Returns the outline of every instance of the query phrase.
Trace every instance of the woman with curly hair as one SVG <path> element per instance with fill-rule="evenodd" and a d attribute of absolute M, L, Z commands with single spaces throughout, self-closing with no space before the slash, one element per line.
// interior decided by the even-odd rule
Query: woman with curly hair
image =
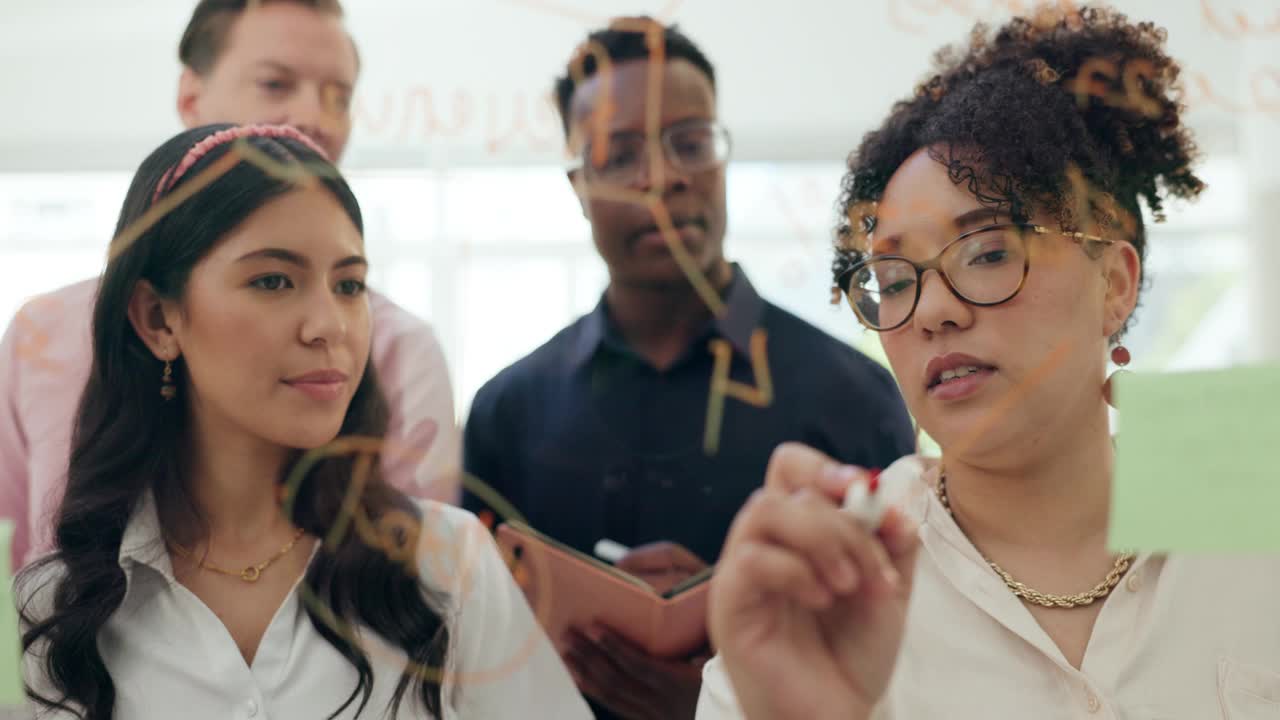
<path fill-rule="evenodd" d="M 802 446 L 781 447 L 773 457 L 762 489 L 740 513 L 730 533 L 712 590 L 709 627 L 719 654 L 705 669 L 698 718 L 1157 718 L 1270 718 L 1280 709 L 1280 562 L 1258 558 L 1112 553 L 1107 546 L 1114 450 L 1109 426 L 1106 358 L 1128 362 L 1121 340 L 1137 306 L 1147 245 L 1141 202 L 1158 221 L 1167 198 L 1194 198 L 1204 186 L 1190 168 L 1196 154 L 1175 91 L 1180 68 L 1164 52 L 1165 31 L 1106 9 L 1046 10 L 991 31 L 978 26 L 967 47 L 939 52 L 936 72 L 850 155 L 833 277 L 859 320 L 879 335 L 911 412 L 942 448 L 942 461 L 926 463 L 925 491 L 893 510 L 872 530 L 838 507 L 848 490 L 871 477 Z"/>

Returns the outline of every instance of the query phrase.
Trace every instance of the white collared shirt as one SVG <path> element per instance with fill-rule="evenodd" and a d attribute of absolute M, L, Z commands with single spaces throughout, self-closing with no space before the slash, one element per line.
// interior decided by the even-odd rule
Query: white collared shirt
<path fill-rule="evenodd" d="M 873 716 L 877 720 L 1002 720 L 1006 719 L 1065 720 L 1274 720 L 1280 718 L 1280 556 L 1139 555 L 1121 582 L 1104 600 L 1079 670 L 1072 667 L 1020 600 L 1010 592 L 931 492 L 922 496 L 911 514 L 922 519 L 920 549 L 902 648 L 888 691 Z M 704 665 L 704 679 L 697 720 L 725 720 L 743 717 L 720 657 Z"/>
<path fill-rule="evenodd" d="M 356 687 L 355 668 L 314 629 L 296 584 L 272 619 L 249 666 L 223 623 L 201 600 L 174 579 L 169 555 L 161 539 L 154 503 L 149 493 L 132 515 L 121 543 L 120 560 L 128 582 L 124 601 L 99 634 L 99 646 L 116 688 L 115 718 L 129 720 L 321 720 L 338 708 Z M 591 719 L 591 713 L 514 581 L 488 531 L 469 512 L 431 501 L 418 501 L 424 517 L 418 552 L 419 576 L 426 585 L 448 593 L 450 643 L 443 692 L 444 718 L 477 719 L 524 718 Z M 366 630 L 360 633 L 373 671 L 373 692 L 361 718 L 383 718 L 406 663 L 405 655 Z M 51 694 L 33 652 L 28 652 L 25 662 L 26 682 L 46 696 Z M 19 592 L 34 593 L 33 609 L 48 607 L 50 585 L 35 577 L 35 584 L 19 586 Z M 429 718 L 411 688 L 397 718 Z M 339 718 L 354 719 L 358 698 Z M 69 715 L 39 715 L 62 720 Z"/>

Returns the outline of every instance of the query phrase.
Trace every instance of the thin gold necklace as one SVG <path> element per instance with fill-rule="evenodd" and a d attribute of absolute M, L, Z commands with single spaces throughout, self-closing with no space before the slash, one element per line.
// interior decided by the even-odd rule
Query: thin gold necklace
<path fill-rule="evenodd" d="M 982 557 L 1001 578 L 1014 595 L 1028 602 L 1045 607 L 1054 608 L 1071 608 L 1089 605 L 1110 593 L 1127 570 L 1135 557 L 1134 553 L 1122 553 L 1116 560 L 1114 566 L 1104 579 L 1093 588 L 1085 592 L 1068 595 L 1057 595 L 1040 592 L 1016 580 L 1006 571 L 997 564 L 984 556 Z M 954 519 L 954 513 L 950 506 L 946 488 L 946 473 L 940 473 L 936 493 L 941 504 Z"/>
<path fill-rule="evenodd" d="M 225 569 L 201 559 L 197 564 L 197 568 L 233 577 L 237 577 L 245 582 L 252 583 L 257 582 L 263 571 L 290 551 L 302 537 L 305 531 L 299 527 L 291 540 L 278 551 L 275 555 L 260 563 L 248 566 L 239 571 Z M 170 544 L 177 553 L 186 559 L 192 559 L 190 552 L 177 543 L 171 541 Z"/>

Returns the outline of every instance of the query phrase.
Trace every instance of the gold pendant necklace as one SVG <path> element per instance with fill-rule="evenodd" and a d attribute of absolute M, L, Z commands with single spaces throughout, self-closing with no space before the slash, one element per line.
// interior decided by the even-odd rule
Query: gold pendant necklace
<path fill-rule="evenodd" d="M 1025 601 L 1045 607 L 1054 608 L 1070 608 L 1086 606 L 1107 595 L 1117 584 L 1135 558 L 1135 553 L 1122 553 L 1116 560 L 1111 570 L 1103 580 L 1090 590 L 1070 595 L 1055 595 L 1038 591 L 1016 580 L 1006 571 L 997 564 L 983 556 L 983 558 L 1004 582 L 1014 595 Z M 954 519 L 954 514 L 950 506 L 946 488 L 946 476 L 943 472 L 939 477 L 936 493 L 941 504 Z"/>
<path fill-rule="evenodd" d="M 291 540 L 274 555 L 263 562 L 245 567 L 243 570 L 237 571 L 225 569 L 202 560 L 197 563 L 197 568 L 237 578 L 249 583 L 257 582 L 263 571 L 290 551 L 304 534 L 304 530 L 299 527 Z M 171 542 L 169 543 L 178 554 L 187 559 L 192 559 L 191 553 L 177 543 Z"/>

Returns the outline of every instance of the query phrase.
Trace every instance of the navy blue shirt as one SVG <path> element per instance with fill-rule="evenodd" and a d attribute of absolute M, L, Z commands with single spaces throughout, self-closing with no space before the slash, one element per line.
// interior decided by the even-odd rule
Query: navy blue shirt
<path fill-rule="evenodd" d="M 734 516 L 754 490 L 762 485 L 770 453 L 783 441 L 801 441 L 843 462 L 882 468 L 916 447 L 911 423 L 891 374 L 871 359 L 762 298 L 736 265 L 723 317 L 712 320 L 705 331 L 668 370 L 657 370 L 628 346 L 611 319 L 605 302 L 486 383 L 475 396 L 464 434 L 464 469 L 501 494 L 537 529 L 590 555 L 598 539 L 608 538 L 630 547 L 664 539 L 684 545 L 710 564 L 716 562 Z M 718 452 L 708 456 L 703 445 L 714 360 L 708 341 L 723 337 L 733 346 L 730 379 L 755 386 L 749 344 L 756 327 L 767 331 L 767 357 L 775 395 L 769 407 L 756 407 L 733 397 L 725 397 Z M 463 505 L 476 513 L 489 507 L 468 491 Z"/>

